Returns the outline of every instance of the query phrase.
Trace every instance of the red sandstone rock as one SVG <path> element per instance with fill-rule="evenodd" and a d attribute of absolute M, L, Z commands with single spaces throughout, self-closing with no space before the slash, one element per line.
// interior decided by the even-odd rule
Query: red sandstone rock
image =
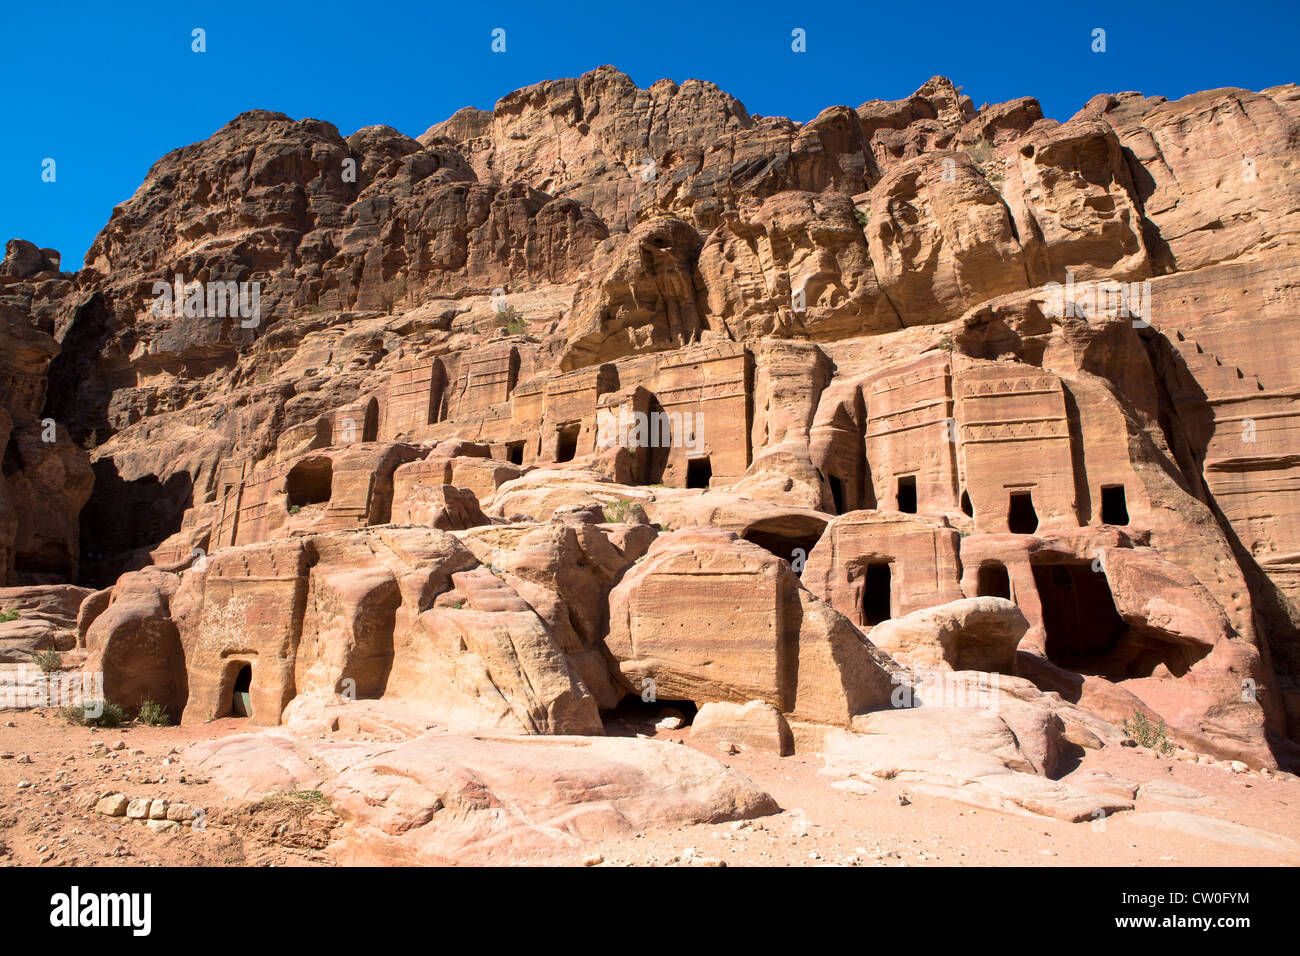
<path fill-rule="evenodd" d="M 1123 719 L 1149 711 L 1187 746 L 1263 766 L 1291 757 L 1300 697 L 1300 497 L 1294 495 L 1297 373 L 1294 166 L 1297 89 L 1207 91 L 1173 103 L 1129 93 L 1100 97 L 1063 125 L 1026 98 L 979 109 L 941 76 L 904 100 L 829 107 L 807 123 L 755 116 L 711 83 L 660 81 L 647 90 L 605 67 L 509 94 L 490 111 L 464 109 L 416 140 L 382 126 L 343 136 L 327 123 L 255 111 L 159 161 L 135 196 L 117 208 L 77 274 L 60 272 L 56 253 L 13 241 L 0 268 L 0 583 L 93 585 L 77 628 L 124 706 L 150 694 L 193 721 L 228 712 L 244 665 L 258 724 L 348 699 L 408 700 L 430 721 L 515 732 L 600 734 L 602 713 L 653 678 L 662 697 L 776 706 L 802 741 L 888 704 L 899 658 L 1011 671 L 1068 698 L 1072 712 L 1046 706 L 1021 686 L 1009 713 L 1025 767 L 1047 774 L 1072 738 L 1105 745 Z M 154 314 L 153 284 L 175 278 L 261 282 L 261 317 Z M 988 656 L 951 642 L 943 605 L 1011 600 L 1029 625 L 1014 648 L 1012 620 Z M 978 799 L 1057 807 L 1072 820 L 1083 802 L 1014 778 L 981 788 Z M 1109 308 L 1101 283 L 1120 282 L 1138 314 Z M 16 657 L 71 630 L 37 625 Z"/>

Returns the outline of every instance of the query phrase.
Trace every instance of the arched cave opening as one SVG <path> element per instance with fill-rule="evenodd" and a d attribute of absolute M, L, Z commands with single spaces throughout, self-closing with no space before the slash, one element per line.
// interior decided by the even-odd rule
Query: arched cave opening
<path fill-rule="evenodd" d="M 864 625 L 873 626 L 892 618 L 892 574 L 889 562 L 877 562 L 868 564 L 864 578 L 862 605 Z"/>
<path fill-rule="evenodd" d="M 559 428 L 557 435 L 556 462 L 560 463 L 572 461 L 576 456 L 581 424 L 573 423 Z"/>
<path fill-rule="evenodd" d="M 1102 660 L 1113 652 L 1127 630 L 1127 626 L 1117 611 L 1104 573 L 1094 572 L 1088 563 L 1036 565 L 1031 569 L 1041 605 L 1046 637 L 1046 655 L 1054 662 L 1075 671 L 1099 672 L 1106 669 Z"/>
<path fill-rule="evenodd" d="M 246 718 L 252 717 L 251 696 L 251 687 L 252 673 L 251 664 L 244 663 L 236 673 L 232 685 L 229 714 L 235 717 Z"/>
<path fill-rule="evenodd" d="M 180 529 L 184 512 L 193 500 L 193 480 L 188 472 L 177 472 L 161 482 L 157 475 L 149 474 L 129 481 L 124 479 L 113 457 L 103 457 L 93 463 L 94 481 L 91 497 L 79 516 L 79 535 L 83 556 L 79 566 L 79 584 L 97 589 L 111 586 L 124 571 L 133 569 L 137 549 L 155 547 L 163 540 Z"/>
<path fill-rule="evenodd" d="M 968 491 L 963 490 L 960 501 L 960 507 L 963 513 L 969 517 L 974 517 L 974 512 L 972 503 Z"/>
<path fill-rule="evenodd" d="M 828 481 L 832 497 L 835 515 L 845 514 L 845 489 L 844 482 L 839 476 L 833 475 L 828 475 Z"/>
<path fill-rule="evenodd" d="M 329 502 L 332 492 L 332 462 L 327 458 L 313 458 L 297 463 L 290 472 L 286 481 L 287 503 L 290 508 Z"/>
<path fill-rule="evenodd" d="M 1033 504 L 1031 492 L 1011 492 L 1008 511 L 1008 528 L 1011 533 L 1018 534 L 1033 534 L 1038 528 L 1039 520 Z"/>
<path fill-rule="evenodd" d="M 373 442 L 377 440 L 378 436 L 379 407 L 377 399 L 372 397 L 365 406 L 361 431 L 361 441 L 366 442 Z"/>
<path fill-rule="evenodd" d="M 610 736 L 631 736 L 647 732 L 647 725 L 653 725 L 665 716 L 681 715 L 681 727 L 687 727 L 692 723 L 698 711 L 695 701 L 680 699 L 660 699 L 655 696 L 653 684 L 644 683 L 639 691 L 625 695 L 614 708 L 603 715 L 606 734 Z"/>
<path fill-rule="evenodd" d="M 1011 590 L 1008 572 L 1005 566 L 999 562 L 990 561 L 982 563 L 978 569 L 977 588 L 977 596 L 984 597 L 998 597 L 1011 600 Z"/>
<path fill-rule="evenodd" d="M 758 528 L 751 528 L 742 535 L 744 539 L 763 548 L 775 556 L 788 562 L 797 575 L 801 575 L 808 556 L 821 538 L 821 530 L 802 533 L 797 530 L 766 531 Z"/>

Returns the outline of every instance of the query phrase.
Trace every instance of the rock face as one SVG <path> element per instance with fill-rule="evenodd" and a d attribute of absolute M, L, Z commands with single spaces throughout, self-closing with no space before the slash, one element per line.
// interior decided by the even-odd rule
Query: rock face
<path fill-rule="evenodd" d="M 0 585 L 64 583 L 77 580 L 80 556 L 78 515 L 91 493 L 92 475 L 87 454 L 70 441 L 67 430 L 52 418 L 42 416 L 50 364 L 60 350 L 57 341 L 29 313 L 0 298 L 0 457 Z M 29 243 L 11 241 L 0 269 L 0 292 L 10 290 L 19 279 L 30 280 L 59 275 L 44 254 Z"/>
<path fill-rule="evenodd" d="M 863 735 L 862 716 L 890 712 L 911 667 L 1023 681 L 1001 719 L 1021 750 L 1013 773 L 1047 774 L 1069 738 L 1107 743 L 1136 711 L 1162 719 L 1182 745 L 1261 766 L 1295 761 L 1300 730 L 1300 495 L 1296 495 L 1300 340 L 1295 337 L 1299 89 L 1207 91 L 1173 103 L 1129 93 L 1099 96 L 1062 124 L 1026 98 L 979 108 L 940 76 L 904 100 L 830 106 L 807 123 L 755 115 L 712 83 L 662 81 L 645 90 L 611 67 L 513 92 L 489 111 L 464 109 L 415 139 L 381 126 L 343 136 L 332 125 L 258 110 L 161 159 L 100 233 L 78 273 L 59 272 L 58 253 L 11 241 L 0 269 L 0 443 L 0 584 L 88 586 L 77 631 L 124 707 L 155 699 L 189 722 L 244 711 L 268 726 L 343 700 L 405 701 L 455 729 L 593 736 L 629 696 L 692 703 L 715 726 L 746 728 L 718 707 L 763 707 L 755 734 L 816 747 L 831 726 Z M 1056 806 L 1070 820 L 1094 803 L 990 771 L 978 798 Z M 1074 710 L 1046 717 L 1027 687 Z"/>

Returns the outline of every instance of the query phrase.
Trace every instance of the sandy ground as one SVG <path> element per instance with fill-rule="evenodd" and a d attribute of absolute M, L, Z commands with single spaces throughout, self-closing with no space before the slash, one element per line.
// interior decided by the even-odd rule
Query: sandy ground
<path fill-rule="evenodd" d="M 323 851 L 340 821 L 313 801 L 277 800 L 252 804 L 231 799 L 207 780 L 187 776 L 176 755 L 195 741 L 247 731 L 246 721 L 234 719 L 215 721 L 198 728 L 127 726 L 109 730 L 68 725 L 55 709 L 42 709 L 0 712 L 0 865 L 103 866 L 331 865 L 333 860 Z M 205 809 L 204 828 L 173 835 L 156 833 L 133 821 L 99 815 L 87 801 L 113 790 L 134 797 L 162 798 Z M 96 755 L 99 743 L 111 749 Z"/>
<path fill-rule="evenodd" d="M 715 746 L 691 742 L 688 730 L 654 732 L 718 757 L 773 795 L 784 812 L 757 820 L 642 833 L 590 847 L 556 861 L 574 865 L 969 865 L 1268 866 L 1300 864 L 1300 853 L 1231 843 L 1135 823 L 1133 814 L 1176 810 L 1243 825 L 1300 842 L 1300 778 L 1235 772 L 1222 764 L 1203 765 L 1123 747 L 1089 752 L 1067 781 L 1089 770 L 1102 770 L 1135 782 L 1168 781 L 1198 790 L 1209 802 L 1195 807 L 1139 795 L 1134 813 L 1120 813 L 1098 823 L 1074 823 L 974 807 L 917 792 L 898 780 L 873 782 L 874 792 L 858 793 L 838 789 L 815 754 L 780 758 L 756 753 L 722 754 Z M 0 712 L 0 865 L 185 865 L 334 865 L 329 846 L 342 822 L 322 802 L 298 798 L 249 802 L 232 799 L 208 781 L 187 774 L 176 755 L 193 742 L 248 731 L 246 721 L 230 718 L 195 727 L 93 729 L 69 725 L 54 709 Z M 107 791 L 187 803 L 207 812 L 203 828 L 160 835 L 135 822 L 98 815 L 91 801 Z"/>
<path fill-rule="evenodd" d="M 1079 866 L 1256 866 L 1300 864 L 1300 849 L 1290 855 L 1211 841 L 1177 831 L 1134 824 L 1134 813 L 1191 809 L 1185 805 L 1138 796 L 1133 813 L 1120 813 L 1097 823 L 1075 823 L 973 807 L 942 798 L 920 794 L 901 781 L 874 781 L 874 793 L 858 794 L 833 787 L 838 777 L 822 775 L 823 762 L 817 755 L 778 757 L 749 753 L 723 755 L 711 746 L 692 743 L 686 730 L 659 734 L 718 757 L 768 791 L 784 809 L 781 814 L 756 821 L 700 826 L 669 834 L 653 833 L 596 847 L 592 852 L 609 865 L 720 861 L 728 865 L 794 865 L 987 866 L 1010 865 Z M 1100 770 L 1140 783 L 1164 779 L 1190 787 L 1214 801 L 1191 812 L 1290 837 L 1300 847 L 1300 779 L 1267 778 L 1255 773 L 1235 774 L 1222 765 L 1197 765 L 1129 749 L 1111 748 L 1090 752 L 1066 781 L 1088 769 Z"/>

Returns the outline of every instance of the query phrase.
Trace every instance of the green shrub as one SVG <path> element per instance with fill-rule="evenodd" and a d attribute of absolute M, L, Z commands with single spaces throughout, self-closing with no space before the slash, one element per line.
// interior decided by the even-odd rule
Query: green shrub
<path fill-rule="evenodd" d="M 69 706 L 61 708 L 60 714 L 70 723 L 82 726 L 93 726 L 105 728 L 117 727 L 126 722 L 126 715 L 122 708 L 115 704 L 103 702 L 99 716 L 90 716 L 89 710 L 97 709 L 94 704 L 90 704 L 78 706 Z"/>
<path fill-rule="evenodd" d="M 0 623 L 7 623 L 18 619 L 20 615 L 17 610 L 5 610 L 0 612 Z"/>
<path fill-rule="evenodd" d="M 153 700 L 147 699 L 141 703 L 137 720 L 141 723 L 151 726 L 167 726 L 170 722 L 169 716 L 163 707 Z"/>
<path fill-rule="evenodd" d="M 55 649 L 51 649 L 38 652 L 32 655 L 33 663 L 44 673 L 50 673 L 62 669 L 62 655 Z"/>
<path fill-rule="evenodd" d="M 1166 755 L 1174 753 L 1175 747 L 1167 733 L 1167 726 L 1162 717 L 1154 726 L 1144 712 L 1139 710 L 1134 712 L 1133 717 L 1124 721 L 1122 727 L 1125 733 L 1138 744 Z"/>
<path fill-rule="evenodd" d="M 981 137 L 968 144 L 963 147 L 973 161 L 978 165 L 982 165 L 993 160 L 994 156 L 992 146 L 985 138 Z"/>
<path fill-rule="evenodd" d="M 629 521 L 640 522 L 647 520 L 647 515 L 644 508 L 640 503 L 624 499 L 620 499 L 603 506 L 603 513 L 607 523 L 621 523 Z"/>
<path fill-rule="evenodd" d="M 1005 170 L 1001 162 L 995 158 L 993 147 L 986 138 L 982 137 L 972 142 L 962 146 L 986 180 L 996 186 L 1001 184 L 1005 178 Z"/>
<path fill-rule="evenodd" d="M 864 229 L 869 225 L 869 212 L 854 208 L 854 216 L 859 225 Z"/>
<path fill-rule="evenodd" d="M 297 505 L 292 505 L 294 506 L 290 506 L 288 510 L 289 514 L 296 515 L 301 512 L 301 506 Z"/>
<path fill-rule="evenodd" d="M 511 334 L 522 334 L 527 326 L 522 314 L 511 304 L 507 304 L 496 310 L 495 324 L 499 327 L 504 328 Z"/>

